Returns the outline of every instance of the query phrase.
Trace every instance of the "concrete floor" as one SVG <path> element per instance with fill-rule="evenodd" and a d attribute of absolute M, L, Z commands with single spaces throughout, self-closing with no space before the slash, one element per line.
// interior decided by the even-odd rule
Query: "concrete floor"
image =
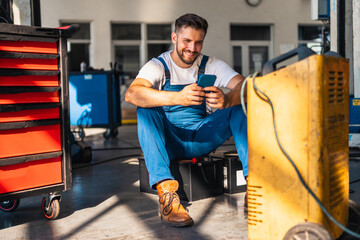
<path fill-rule="evenodd" d="M 137 138 L 135 125 L 120 126 L 118 137 L 107 140 L 102 137 L 102 133 L 98 134 L 94 131 L 88 130 L 86 140 L 93 148 L 93 159 L 90 164 L 78 163 L 73 165 L 73 189 L 62 194 L 61 211 L 58 219 L 51 221 L 44 219 L 41 212 L 41 201 L 43 196 L 39 196 L 22 199 L 18 209 L 10 213 L 0 212 L 0 239 L 118 239 L 205 239 L 247 239 L 247 216 L 243 211 L 243 203 L 244 193 L 227 194 L 196 201 L 186 205 L 195 222 L 194 226 L 187 228 L 174 228 L 163 225 L 157 215 L 158 201 L 157 195 L 139 192 L 139 169 L 137 157 L 141 153 Z M 349 197 L 360 204 L 360 174 L 360 158 L 350 158 L 350 181 L 354 181 L 350 186 L 351 192 Z M 233 148 L 232 141 L 230 140 L 219 149 L 224 152 Z"/>

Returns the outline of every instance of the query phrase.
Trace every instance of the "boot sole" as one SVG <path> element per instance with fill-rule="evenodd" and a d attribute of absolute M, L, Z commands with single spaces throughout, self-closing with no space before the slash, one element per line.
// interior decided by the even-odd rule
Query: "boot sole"
<path fill-rule="evenodd" d="M 163 223 L 167 225 L 167 226 L 176 227 L 186 227 L 190 226 L 194 224 L 193 220 L 190 221 L 177 223 L 165 221 L 163 218 L 161 218 Z"/>
<path fill-rule="evenodd" d="M 181 222 L 171 222 L 164 220 L 164 219 L 160 213 L 159 214 L 159 215 L 161 219 L 162 222 L 166 225 L 173 227 L 186 227 L 190 226 L 194 224 L 194 222 L 191 218 L 189 221 Z"/>

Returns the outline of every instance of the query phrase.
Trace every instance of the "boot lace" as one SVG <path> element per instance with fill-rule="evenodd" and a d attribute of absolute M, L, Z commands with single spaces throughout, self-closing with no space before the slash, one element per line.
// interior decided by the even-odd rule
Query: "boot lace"
<path fill-rule="evenodd" d="M 171 203 L 178 203 L 178 209 L 176 210 L 179 210 L 180 206 L 180 202 L 178 194 L 175 192 L 165 192 L 164 195 L 163 193 L 159 199 L 160 204 L 163 204 L 164 206 L 164 208 L 162 210 L 163 215 L 166 216 L 170 214 L 173 208 L 173 204 Z"/>

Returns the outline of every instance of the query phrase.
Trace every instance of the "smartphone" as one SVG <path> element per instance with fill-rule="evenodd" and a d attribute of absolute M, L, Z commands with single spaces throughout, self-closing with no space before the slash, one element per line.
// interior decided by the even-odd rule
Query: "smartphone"
<path fill-rule="evenodd" d="M 216 78 L 216 75 L 202 74 L 204 75 L 200 75 L 200 77 L 197 83 L 197 85 L 202 87 L 204 88 L 209 86 L 213 86 L 215 82 Z"/>

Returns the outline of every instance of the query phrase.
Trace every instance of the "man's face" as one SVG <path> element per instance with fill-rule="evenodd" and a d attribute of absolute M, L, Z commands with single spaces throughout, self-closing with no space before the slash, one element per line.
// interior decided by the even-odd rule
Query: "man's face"
<path fill-rule="evenodd" d="M 197 58 L 200 54 L 203 44 L 205 35 L 203 30 L 197 30 L 191 27 L 184 27 L 177 33 L 173 33 L 172 36 L 172 40 L 175 46 L 175 49 L 181 61 L 187 65 L 192 65 Z"/>

